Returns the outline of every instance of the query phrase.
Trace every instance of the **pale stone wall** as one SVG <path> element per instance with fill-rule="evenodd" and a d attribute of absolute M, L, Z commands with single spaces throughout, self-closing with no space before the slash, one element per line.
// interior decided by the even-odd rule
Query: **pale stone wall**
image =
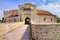
<path fill-rule="evenodd" d="M 13 14 L 18 15 L 19 13 L 19 11 L 17 10 L 11 10 L 7 11 L 4 11 L 4 20 L 5 18 L 8 23 L 9 18 L 8 17 Z"/>
<path fill-rule="evenodd" d="M 37 15 L 37 19 L 39 19 L 35 22 L 40 23 L 56 23 L 57 21 L 56 16 L 48 15 Z M 44 20 L 45 17 L 45 22 Z"/>
<path fill-rule="evenodd" d="M 31 20 L 35 20 L 36 17 L 35 16 L 37 12 L 36 13 L 36 9 L 37 11 L 36 6 L 32 5 L 28 5 L 22 4 L 24 5 L 19 5 L 19 9 L 20 13 L 19 15 L 22 21 L 24 21 L 26 17 L 31 17 L 30 18 Z M 29 11 L 24 11 L 23 9 L 25 8 L 31 8 L 31 10 Z M 29 16 L 27 16 L 27 15 L 28 15 Z"/>
<path fill-rule="evenodd" d="M 51 15 L 37 15 L 37 7 L 32 5 L 28 5 L 22 4 L 24 5 L 19 5 L 19 9 L 20 13 L 19 15 L 22 21 L 24 21 L 27 16 L 24 15 L 28 15 L 28 18 L 30 16 L 32 17 L 30 17 L 31 21 L 38 23 L 56 23 L 57 22 L 56 17 L 57 16 Z M 31 11 L 28 11 L 24 10 L 26 11 L 22 10 L 25 8 L 31 8 Z M 44 21 L 44 18 L 46 18 L 46 21 Z M 51 20 L 52 18 L 52 22 Z M 29 14 L 30 14 L 31 15 L 29 15 Z"/>
<path fill-rule="evenodd" d="M 8 17 L 10 18 L 6 18 L 6 22 L 17 22 L 21 21 L 19 19 L 19 17 Z M 14 20 L 15 18 L 15 21 Z"/>
<path fill-rule="evenodd" d="M 42 23 L 43 24 L 32 24 L 31 28 L 32 26 L 32 38 L 36 39 L 37 40 L 60 40 L 60 24 L 56 23 L 50 23 L 46 24 Z"/>
<path fill-rule="evenodd" d="M 24 31 L 25 29 L 22 26 L 26 27 L 24 25 L 24 22 L 0 23 L 0 40 L 11 40 L 12 39 L 12 40 L 15 39 L 16 40 L 16 39 L 20 39 L 22 33 L 23 34 L 23 31 L 26 32 Z M 23 28 L 24 30 L 22 30 L 22 32 L 20 31 L 21 33 L 19 34 L 19 30 Z M 18 34 L 16 32 L 14 32 L 17 29 L 20 28 L 18 31 Z M 15 37 L 12 36 L 11 35 L 13 35 L 16 36 L 16 39 L 15 39 Z M 14 32 L 14 34 L 12 32 Z M 19 37 L 18 35 L 20 35 Z M 17 34 L 17 37 L 16 34 Z M 22 27 L 22 28 L 21 27 Z M 12 34 L 11 33 L 12 33 Z M 15 33 L 16 33 L 16 34 Z M 14 34 L 15 34 L 15 35 Z"/>
<path fill-rule="evenodd" d="M 6 18 L 10 16 L 12 14 L 8 11 L 4 11 L 4 18 Z"/>
<path fill-rule="evenodd" d="M 31 18 L 31 14 L 26 15 L 28 14 L 26 14 L 22 15 L 24 16 L 24 20 L 23 20 L 24 22 L 27 17 Z"/>

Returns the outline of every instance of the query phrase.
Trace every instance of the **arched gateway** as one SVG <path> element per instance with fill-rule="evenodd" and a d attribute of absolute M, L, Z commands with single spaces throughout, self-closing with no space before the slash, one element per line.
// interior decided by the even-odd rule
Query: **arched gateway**
<path fill-rule="evenodd" d="M 31 24 L 31 21 L 29 17 L 26 17 L 25 20 L 25 24 Z"/>

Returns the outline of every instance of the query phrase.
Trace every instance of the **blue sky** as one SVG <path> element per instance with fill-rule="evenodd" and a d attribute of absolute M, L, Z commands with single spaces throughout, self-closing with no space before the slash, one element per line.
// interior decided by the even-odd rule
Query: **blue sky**
<path fill-rule="evenodd" d="M 59 18 L 60 16 L 60 1 L 58 0 L 0 0 L 0 19 L 2 19 L 3 15 L 3 11 L 6 10 L 17 9 L 18 7 L 18 5 L 26 3 L 31 3 L 36 5 L 38 9 L 46 10 L 49 11 L 54 14 L 58 16 Z"/>

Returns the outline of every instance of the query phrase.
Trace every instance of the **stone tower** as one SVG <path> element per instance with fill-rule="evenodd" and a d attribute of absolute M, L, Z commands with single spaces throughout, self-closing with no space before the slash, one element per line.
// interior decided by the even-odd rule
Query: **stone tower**
<path fill-rule="evenodd" d="M 35 5 L 33 5 L 30 3 L 26 3 L 22 5 L 19 5 L 19 15 L 20 21 L 25 21 L 25 18 L 28 17 L 32 20 L 30 21 L 35 21 L 36 17 L 37 10 Z"/>

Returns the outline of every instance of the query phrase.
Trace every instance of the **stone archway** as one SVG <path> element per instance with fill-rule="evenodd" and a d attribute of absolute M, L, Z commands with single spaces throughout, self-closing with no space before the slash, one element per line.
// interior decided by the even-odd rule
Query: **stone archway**
<path fill-rule="evenodd" d="M 25 20 L 25 24 L 30 24 L 31 22 L 30 18 L 28 17 L 26 17 Z"/>

